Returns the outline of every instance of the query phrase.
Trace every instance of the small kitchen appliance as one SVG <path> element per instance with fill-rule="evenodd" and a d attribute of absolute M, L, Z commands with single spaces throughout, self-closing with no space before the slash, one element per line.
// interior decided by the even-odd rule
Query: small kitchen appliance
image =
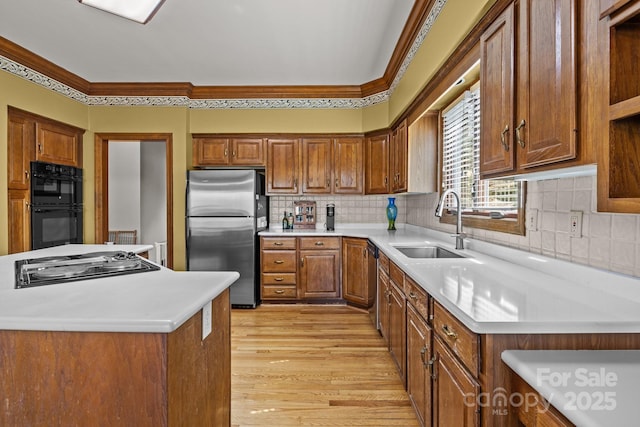
<path fill-rule="evenodd" d="M 160 270 L 160 267 L 131 252 L 119 251 L 107 251 L 103 252 L 95 252 L 77 255 L 66 255 L 17 260 L 14 265 L 15 269 L 15 288 L 18 289 L 90 279 Z"/>
<path fill-rule="evenodd" d="M 335 229 L 335 204 L 327 204 L 326 209 L 326 230 L 330 231 L 334 231 Z"/>

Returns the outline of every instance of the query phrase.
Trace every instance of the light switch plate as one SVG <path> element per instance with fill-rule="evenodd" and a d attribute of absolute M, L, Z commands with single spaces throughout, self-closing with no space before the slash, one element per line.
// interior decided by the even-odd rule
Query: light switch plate
<path fill-rule="evenodd" d="M 578 238 L 582 237 L 582 227 L 583 211 L 570 211 L 569 216 L 569 235 L 572 237 Z"/>
<path fill-rule="evenodd" d="M 202 307 L 202 339 L 203 340 L 211 333 L 212 329 L 212 301 L 210 301 Z"/>
<path fill-rule="evenodd" d="M 526 227 L 528 231 L 537 231 L 538 229 L 538 209 L 529 209 L 527 215 Z"/>

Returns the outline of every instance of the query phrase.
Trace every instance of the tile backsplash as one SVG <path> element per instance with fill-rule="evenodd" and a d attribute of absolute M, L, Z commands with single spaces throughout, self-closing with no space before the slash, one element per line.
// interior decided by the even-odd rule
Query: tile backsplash
<path fill-rule="evenodd" d="M 526 208 L 528 213 L 531 209 L 538 209 L 537 231 L 526 231 L 526 236 L 520 236 L 477 229 L 467 228 L 463 231 L 473 238 L 594 267 L 640 277 L 640 215 L 600 213 L 596 212 L 596 177 L 588 177 L 565 178 L 527 182 Z M 456 226 L 440 223 L 433 213 L 438 201 L 438 194 L 407 195 L 407 223 L 452 233 Z M 569 215 L 571 210 L 583 212 L 582 237 L 578 238 L 569 236 Z"/>
<path fill-rule="evenodd" d="M 340 224 L 351 223 L 387 223 L 386 208 L 389 196 L 385 195 L 355 196 L 345 196 L 341 195 L 331 196 L 270 196 L 270 225 L 277 227 L 281 222 L 285 211 L 293 212 L 294 201 L 315 201 L 317 212 L 316 223 L 322 225 L 326 222 L 326 206 L 331 203 L 335 204 L 335 224 L 338 228 Z M 398 210 L 397 223 L 405 223 L 407 213 L 404 196 L 396 197 L 396 203 Z"/>
<path fill-rule="evenodd" d="M 465 228 L 464 232 L 473 238 L 598 268 L 640 277 L 640 215 L 596 213 L 596 177 L 588 176 L 527 182 L 526 210 L 538 209 L 538 231 L 527 231 L 525 236 L 521 236 L 478 229 Z M 325 224 L 327 203 L 335 203 L 336 226 L 346 223 L 377 223 L 386 224 L 387 195 L 370 196 L 270 196 L 270 224 L 277 227 L 281 222 L 284 211 L 292 212 L 294 201 L 303 200 L 316 201 L 318 211 L 317 224 Z M 406 223 L 447 232 L 455 232 L 455 225 L 443 224 L 433 215 L 439 198 L 438 193 L 397 195 L 396 200 L 398 211 L 397 223 Z M 569 236 L 569 214 L 571 210 L 583 212 L 582 237 L 577 238 Z"/>

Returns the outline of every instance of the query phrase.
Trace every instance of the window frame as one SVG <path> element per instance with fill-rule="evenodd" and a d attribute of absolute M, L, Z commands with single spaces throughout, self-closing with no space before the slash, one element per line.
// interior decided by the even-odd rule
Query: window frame
<path fill-rule="evenodd" d="M 462 222 L 464 227 L 480 229 L 518 235 L 525 235 L 525 218 L 526 182 L 518 181 L 519 188 L 517 202 L 516 214 L 507 215 L 503 218 L 491 218 L 488 210 L 469 212 L 462 211 Z M 459 101 L 465 91 L 470 90 L 479 83 L 479 80 L 475 80 L 465 85 L 461 85 L 454 87 L 452 93 L 446 94 L 449 101 L 438 110 L 439 127 L 438 138 L 439 154 L 438 177 L 439 186 L 442 187 L 443 179 L 443 169 L 444 165 L 443 158 L 443 126 L 443 113 L 449 109 L 455 102 Z M 440 223 L 455 224 L 457 219 L 455 209 L 446 208 L 440 218 Z M 440 194 L 447 189 L 441 188 Z"/>

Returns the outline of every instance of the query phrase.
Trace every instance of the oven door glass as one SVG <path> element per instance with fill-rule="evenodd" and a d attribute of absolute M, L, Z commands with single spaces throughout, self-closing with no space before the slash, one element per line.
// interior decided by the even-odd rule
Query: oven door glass
<path fill-rule="evenodd" d="M 82 234 L 82 208 L 54 207 L 34 207 L 32 209 L 31 219 L 32 233 L 32 249 L 37 249 L 72 243 L 82 243 L 83 239 Z"/>
<path fill-rule="evenodd" d="M 76 177 L 53 177 L 35 176 L 32 180 L 32 202 L 36 204 L 82 204 L 80 187 L 80 183 Z"/>

